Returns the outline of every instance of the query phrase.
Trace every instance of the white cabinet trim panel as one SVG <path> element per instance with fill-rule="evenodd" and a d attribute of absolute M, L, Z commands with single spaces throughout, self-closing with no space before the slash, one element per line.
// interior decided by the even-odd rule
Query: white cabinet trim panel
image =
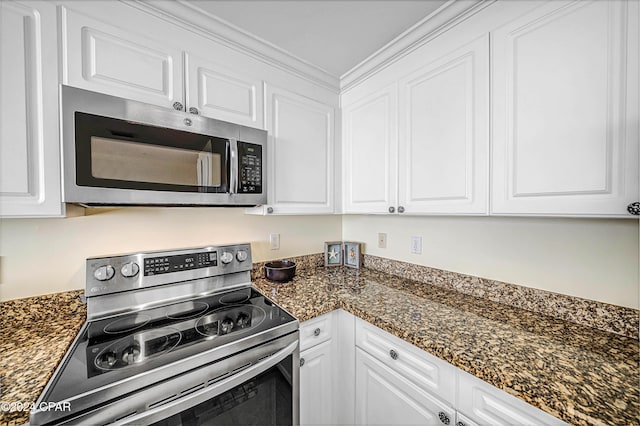
<path fill-rule="evenodd" d="M 263 98 L 263 81 L 258 79 L 253 79 L 238 72 L 201 58 L 195 55 L 185 53 L 187 94 L 186 105 L 191 106 L 197 106 L 200 114 L 221 120 L 229 121 L 251 127 L 264 128 L 263 114 L 264 103 Z"/>
<path fill-rule="evenodd" d="M 376 91 L 350 105 L 343 105 L 343 167 L 344 197 L 343 208 L 345 213 L 389 213 L 389 208 L 397 206 L 397 83 Z"/>
<path fill-rule="evenodd" d="M 487 34 L 438 58 L 425 58 L 427 65 L 400 80 L 400 100 L 399 107 L 401 122 L 399 130 L 399 203 L 407 214 L 484 214 L 488 214 L 489 88 L 489 38 Z"/>
<path fill-rule="evenodd" d="M 126 31 L 84 15 L 66 7 L 60 6 L 61 22 L 65 25 L 62 29 L 63 45 L 63 82 L 72 86 L 104 93 L 124 98 L 171 108 L 176 101 L 184 104 L 183 81 L 183 65 L 182 52 L 135 33 L 130 30 Z"/>
<path fill-rule="evenodd" d="M 639 115 L 638 72 L 638 1 L 551 1 L 522 16 L 518 17 L 492 32 L 493 150 L 492 214 L 576 216 L 610 216 L 631 217 L 626 211 L 627 204 L 638 200 L 638 119 Z"/>
<path fill-rule="evenodd" d="M 0 216 L 6 217 L 19 216 L 61 216 L 65 210 L 61 201 L 60 159 L 58 115 L 58 80 L 57 57 L 56 22 L 56 6 L 45 2 L 4 2 L 0 2 L 2 22 L 0 26 L 1 46 L 0 60 L 2 79 L 0 107 Z"/>
<path fill-rule="evenodd" d="M 334 193 L 335 111 L 333 107 L 305 97 L 282 88 L 276 87 L 265 83 L 267 130 L 269 134 L 269 206 L 274 214 L 313 214 L 334 213 Z"/>

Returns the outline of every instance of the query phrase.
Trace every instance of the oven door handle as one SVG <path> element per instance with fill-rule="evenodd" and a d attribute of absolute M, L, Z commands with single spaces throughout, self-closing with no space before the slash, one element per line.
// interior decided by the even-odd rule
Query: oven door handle
<path fill-rule="evenodd" d="M 125 418 L 115 422 L 111 425 L 133 425 L 150 424 L 165 419 L 208 400 L 233 388 L 275 366 L 296 350 L 298 346 L 298 341 L 296 340 L 284 348 L 260 362 L 241 371 L 234 375 L 186 396 L 172 401 L 166 404 L 130 417 Z"/>

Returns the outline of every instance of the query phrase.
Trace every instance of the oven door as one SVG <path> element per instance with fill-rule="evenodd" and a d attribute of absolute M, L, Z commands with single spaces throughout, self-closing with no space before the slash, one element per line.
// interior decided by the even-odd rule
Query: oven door
<path fill-rule="evenodd" d="M 129 395 L 68 421 L 62 424 L 86 424 L 184 426 L 232 424 L 237 425 L 299 425 L 299 350 L 298 331 L 292 333 L 211 364 L 195 369 Z"/>

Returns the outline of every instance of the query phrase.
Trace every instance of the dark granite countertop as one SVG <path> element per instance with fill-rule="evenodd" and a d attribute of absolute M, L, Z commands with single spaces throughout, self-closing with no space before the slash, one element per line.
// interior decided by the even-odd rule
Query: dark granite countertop
<path fill-rule="evenodd" d="M 277 284 L 258 277 L 253 284 L 302 321 L 341 308 L 414 345 L 571 424 L 580 425 L 640 425 L 640 391 L 639 340 L 560 320 L 434 286 L 367 269 L 358 270 L 331 267 L 311 269 L 300 273 L 289 283 Z"/>
<path fill-rule="evenodd" d="M 341 308 L 411 343 L 569 423 L 579 425 L 636 425 L 640 423 L 639 366 L 639 343 L 637 339 L 621 336 L 462 294 L 457 292 L 368 269 L 356 270 L 339 267 L 300 270 L 292 282 L 279 285 L 256 277 L 254 285 L 302 321 Z M 36 400 L 86 318 L 86 312 L 77 300 L 78 291 L 1 303 L 2 334 L 0 364 L 3 402 L 32 402 Z M 0 425 L 18 425 L 28 421 L 28 412 L 0 412 Z"/>

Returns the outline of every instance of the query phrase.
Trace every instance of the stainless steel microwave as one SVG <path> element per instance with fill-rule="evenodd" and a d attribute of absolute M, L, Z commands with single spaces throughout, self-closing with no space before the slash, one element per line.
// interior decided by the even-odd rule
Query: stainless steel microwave
<path fill-rule="evenodd" d="M 254 206 L 267 203 L 266 167 L 267 132 L 196 115 L 70 87 L 62 85 L 61 90 L 63 157 L 64 202 L 93 206 L 136 205 L 189 206 Z"/>

